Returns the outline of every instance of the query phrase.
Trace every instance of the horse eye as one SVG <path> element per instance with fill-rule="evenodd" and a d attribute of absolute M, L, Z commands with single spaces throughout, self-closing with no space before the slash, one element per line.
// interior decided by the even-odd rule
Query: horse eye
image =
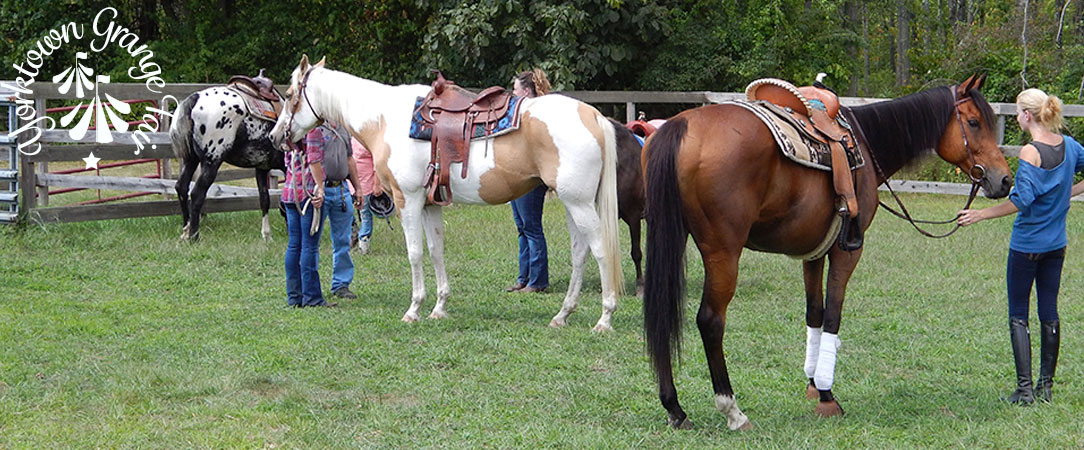
<path fill-rule="evenodd" d="M 979 128 L 979 121 L 975 119 L 970 119 L 968 122 L 971 127 L 975 128 Z"/>

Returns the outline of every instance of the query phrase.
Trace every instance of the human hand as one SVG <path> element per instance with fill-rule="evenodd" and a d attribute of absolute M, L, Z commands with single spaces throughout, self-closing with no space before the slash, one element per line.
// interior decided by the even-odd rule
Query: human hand
<path fill-rule="evenodd" d="M 354 206 L 357 208 L 361 208 L 364 204 L 364 195 L 362 195 L 360 191 L 358 191 L 354 193 Z"/>
<path fill-rule="evenodd" d="M 322 207 L 324 199 L 324 190 L 323 186 L 318 186 L 315 190 L 313 196 L 311 200 L 313 207 L 318 208 Z"/>
<path fill-rule="evenodd" d="M 961 226 L 967 226 L 978 222 L 986 218 L 983 210 L 976 210 L 966 209 L 958 212 L 958 216 L 957 223 Z"/>

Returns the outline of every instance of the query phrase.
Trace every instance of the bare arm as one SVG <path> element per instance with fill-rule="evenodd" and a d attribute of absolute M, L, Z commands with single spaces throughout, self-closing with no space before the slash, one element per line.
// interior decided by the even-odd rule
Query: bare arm
<path fill-rule="evenodd" d="M 1076 184 L 1072 186 L 1071 191 L 1071 197 L 1074 197 L 1079 195 L 1084 192 L 1084 181 L 1081 182 Z"/>
<path fill-rule="evenodd" d="M 967 226 L 983 220 L 1001 217 L 1015 213 L 1019 211 L 1015 204 L 1010 201 L 1006 201 L 994 206 L 977 210 L 963 210 L 959 212 L 958 224 L 962 226 Z"/>
<path fill-rule="evenodd" d="M 355 201 L 354 199 L 355 206 L 360 207 L 363 201 L 363 195 L 361 192 L 360 183 L 356 163 L 352 155 L 353 154 L 347 154 L 347 163 L 350 183 L 354 186 L 354 193 Z"/>
<path fill-rule="evenodd" d="M 315 162 L 309 164 L 310 171 L 316 183 L 312 200 L 312 205 L 317 208 L 321 208 L 324 198 L 324 184 L 325 174 L 322 167 L 322 162 Z"/>

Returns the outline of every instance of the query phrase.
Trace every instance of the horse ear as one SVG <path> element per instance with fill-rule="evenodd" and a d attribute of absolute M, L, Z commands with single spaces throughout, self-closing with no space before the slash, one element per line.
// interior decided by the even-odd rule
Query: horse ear
<path fill-rule="evenodd" d="M 984 71 L 979 77 L 974 88 L 974 89 L 979 90 L 982 88 L 987 78 L 987 75 Z"/>
<path fill-rule="evenodd" d="M 326 59 L 326 55 L 323 57 L 322 57 L 320 61 L 316 63 L 313 67 L 322 67 L 325 65 Z"/>
<path fill-rule="evenodd" d="M 959 85 L 957 87 L 957 98 L 965 98 L 973 87 L 979 75 L 977 74 L 971 76 Z"/>
<path fill-rule="evenodd" d="M 307 55 L 308 54 L 303 54 L 303 55 L 299 64 L 298 68 L 300 69 L 299 72 L 303 74 L 308 68 L 309 66 L 309 61 Z"/>

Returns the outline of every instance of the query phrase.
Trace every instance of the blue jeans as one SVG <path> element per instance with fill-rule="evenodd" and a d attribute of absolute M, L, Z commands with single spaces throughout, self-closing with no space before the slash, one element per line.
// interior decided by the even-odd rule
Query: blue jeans
<path fill-rule="evenodd" d="M 372 234 L 373 222 L 373 215 L 369 205 L 368 195 L 366 197 L 363 206 L 360 212 L 362 218 L 357 237 L 359 240 Z"/>
<path fill-rule="evenodd" d="M 518 231 L 519 251 L 519 271 L 518 282 L 534 288 L 542 289 L 548 287 L 548 253 L 542 225 L 542 213 L 544 200 L 548 187 L 541 185 L 519 198 L 511 202 L 514 220 Z"/>
<path fill-rule="evenodd" d="M 330 231 L 333 253 L 333 263 L 331 289 L 332 292 L 350 285 L 354 275 L 354 265 L 349 254 L 351 237 L 351 226 L 354 214 L 353 201 L 348 188 L 344 185 L 333 187 L 325 187 L 325 199 L 322 209 L 322 214 L 329 219 Z"/>
<path fill-rule="evenodd" d="M 1065 247 L 1045 253 L 1026 253 L 1010 249 L 1007 264 L 1007 282 L 1009 318 L 1028 320 L 1031 289 L 1034 283 L 1037 299 L 1037 311 L 1041 321 L 1049 321 L 1058 320 L 1057 305 L 1057 298 L 1060 286 L 1060 280 L 1064 259 Z"/>
<path fill-rule="evenodd" d="M 312 236 L 308 234 L 315 215 L 311 205 L 302 216 L 294 203 L 283 203 L 287 220 L 288 241 L 284 262 L 286 277 L 286 285 L 288 305 L 296 307 L 313 306 L 320 306 L 325 304 L 321 288 L 318 271 L 319 241 L 322 229 Z"/>

